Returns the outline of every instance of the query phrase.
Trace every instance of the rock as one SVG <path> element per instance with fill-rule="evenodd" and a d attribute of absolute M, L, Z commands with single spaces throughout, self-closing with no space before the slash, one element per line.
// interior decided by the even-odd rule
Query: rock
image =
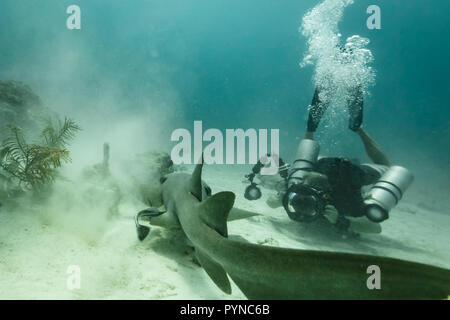
<path fill-rule="evenodd" d="M 40 122 L 44 119 L 55 115 L 55 113 L 48 108 L 44 106 L 39 96 L 28 86 L 22 82 L 12 81 L 0 80 L 0 140 L 4 139 L 7 132 L 6 127 L 9 125 L 13 125 L 21 127 L 26 134 L 34 134 L 39 132 Z"/>

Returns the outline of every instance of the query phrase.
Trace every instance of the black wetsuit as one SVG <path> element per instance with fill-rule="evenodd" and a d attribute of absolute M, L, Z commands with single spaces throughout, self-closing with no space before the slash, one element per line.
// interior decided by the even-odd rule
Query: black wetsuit
<path fill-rule="evenodd" d="M 317 162 L 313 170 L 327 176 L 331 189 L 331 203 L 338 211 L 340 215 L 356 217 L 365 216 L 365 207 L 362 196 L 361 189 L 364 186 L 375 182 L 377 177 L 370 174 L 360 165 L 353 163 L 349 160 L 344 158 L 320 158 Z"/>

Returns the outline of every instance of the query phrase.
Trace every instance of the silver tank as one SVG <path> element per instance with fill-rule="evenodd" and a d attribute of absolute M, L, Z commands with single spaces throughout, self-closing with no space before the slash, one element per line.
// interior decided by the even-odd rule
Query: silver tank
<path fill-rule="evenodd" d="M 391 166 L 372 187 L 368 194 L 365 198 L 364 203 L 368 206 L 376 205 L 388 212 L 399 202 L 407 188 L 410 186 L 414 179 L 414 178 L 411 172 L 405 168 L 400 166 Z"/>
<path fill-rule="evenodd" d="M 290 168 L 291 174 L 289 175 L 288 186 L 289 187 L 293 184 L 300 183 L 304 180 L 303 176 L 304 176 L 306 172 L 311 171 L 318 158 L 320 149 L 320 145 L 316 141 L 309 139 L 304 139 L 300 141 L 297 152 L 296 159 Z"/>

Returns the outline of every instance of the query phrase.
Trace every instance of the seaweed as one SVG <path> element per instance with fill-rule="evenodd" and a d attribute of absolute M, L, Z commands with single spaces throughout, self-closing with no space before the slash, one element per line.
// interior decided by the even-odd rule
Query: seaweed
<path fill-rule="evenodd" d="M 54 148 L 62 148 L 64 149 L 75 136 L 80 129 L 80 128 L 73 120 L 66 118 L 62 121 L 58 118 L 55 124 L 49 117 L 46 121 L 46 125 L 41 134 L 46 146 Z"/>
<path fill-rule="evenodd" d="M 67 147 L 69 143 L 80 129 L 80 128 L 73 120 L 65 118 L 65 121 L 57 120 L 56 123 L 48 119 L 44 128 L 41 134 L 42 141 L 37 143 L 28 143 L 20 127 L 12 125 L 8 126 L 9 136 L 4 140 L 0 146 L 0 168 L 7 174 L 9 179 L 15 182 L 18 189 L 27 190 L 35 190 L 53 181 L 56 176 L 57 169 L 61 167 L 63 163 L 67 163 L 71 161 Z"/>

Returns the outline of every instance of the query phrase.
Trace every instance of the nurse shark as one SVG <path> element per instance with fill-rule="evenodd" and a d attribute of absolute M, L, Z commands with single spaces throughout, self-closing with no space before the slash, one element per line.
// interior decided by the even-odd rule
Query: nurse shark
<path fill-rule="evenodd" d="M 231 294 L 230 277 L 248 299 L 446 299 L 450 293 L 450 270 L 424 264 L 386 257 L 358 254 L 284 248 L 259 245 L 228 238 L 227 221 L 249 217 L 257 214 L 233 208 L 235 196 L 232 192 L 221 192 L 211 195 L 210 188 L 201 180 L 203 161 L 196 165 L 193 174 L 181 173 L 172 173 L 161 180 L 162 200 L 166 210 L 162 211 L 149 210 L 150 224 L 170 228 L 179 228 L 192 243 L 198 261 L 214 283 L 225 293 Z M 368 289 L 368 267 L 376 265 L 381 271 L 381 289 Z M 150 229 L 139 225 L 137 216 L 138 237 L 143 240 Z"/>

